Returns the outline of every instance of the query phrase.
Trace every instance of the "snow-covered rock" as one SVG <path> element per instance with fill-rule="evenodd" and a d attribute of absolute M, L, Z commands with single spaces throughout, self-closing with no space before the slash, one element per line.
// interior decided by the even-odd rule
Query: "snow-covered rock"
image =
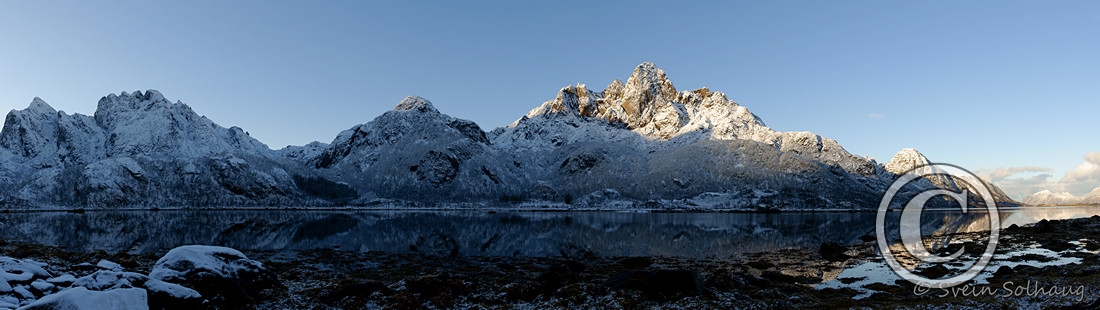
<path fill-rule="evenodd" d="M 158 260 L 149 275 L 149 279 L 163 282 L 147 288 L 158 289 L 172 296 L 182 296 L 186 298 L 194 298 L 192 291 L 178 289 L 176 285 L 192 290 L 207 300 L 216 300 L 232 307 L 239 307 L 252 302 L 266 290 L 282 287 L 274 273 L 264 268 L 260 262 L 248 259 L 241 251 L 230 248 L 214 246 L 189 245 L 175 248 Z"/>
<path fill-rule="evenodd" d="M 78 278 L 70 285 L 73 287 L 83 287 L 89 289 L 98 291 L 125 288 L 143 287 L 145 283 L 150 279 L 147 276 L 139 273 L 122 271 L 100 270 L 89 275 Z"/>
<path fill-rule="evenodd" d="M 0 308 L 41 309 L 100 309 L 98 308 L 80 308 L 92 303 L 100 303 L 107 309 L 128 309 L 132 307 L 143 309 L 150 307 L 157 309 L 193 309 L 203 304 L 202 296 L 196 291 L 177 284 L 165 282 L 140 273 L 125 271 L 121 265 L 107 260 L 101 260 L 95 265 L 84 263 L 77 265 L 87 268 L 98 268 L 99 270 L 78 278 L 68 273 L 53 278 L 46 270 L 46 264 L 28 260 L 21 260 L 0 256 Z"/>
<path fill-rule="evenodd" d="M 150 279 L 144 283 L 144 287 L 150 292 L 154 299 L 160 297 L 159 295 L 164 294 L 161 298 L 165 300 L 176 301 L 196 300 L 202 298 L 201 294 L 194 290 L 177 284 L 165 282 L 160 280 Z"/>
<path fill-rule="evenodd" d="M 0 256 L 0 308 L 13 308 L 30 304 L 41 296 L 56 292 L 56 287 L 43 280 L 52 276 L 45 269 L 45 264 L 30 260 L 23 260 Z"/>
<path fill-rule="evenodd" d="M 41 277 L 51 277 L 50 273 L 43 268 L 46 264 L 30 260 L 23 260 L 0 256 L 0 270 L 7 272 L 19 272 L 32 274 Z"/>
<path fill-rule="evenodd" d="M 78 310 L 128 310 L 149 309 L 147 293 L 144 289 L 134 288 L 117 289 L 104 291 L 96 291 L 81 287 L 76 287 L 54 294 L 48 295 L 21 309 L 22 310 L 51 310 L 55 309 Z"/>
<path fill-rule="evenodd" d="M 106 261 L 101 261 L 96 267 L 113 267 L 118 270 L 100 270 L 86 276 L 78 278 L 72 281 L 71 287 L 78 288 L 83 288 L 95 291 L 109 291 L 123 289 L 139 288 L 148 293 L 149 304 L 158 309 L 165 308 L 179 309 L 192 308 L 202 302 L 202 295 L 194 290 L 177 284 L 165 282 L 139 273 L 122 271 L 122 267 L 109 264 L 102 264 Z"/>
<path fill-rule="evenodd" d="M 246 269 L 261 269 L 263 265 L 258 262 L 248 260 L 244 254 L 237 250 L 225 247 L 194 245 L 188 245 L 172 249 L 157 261 L 150 274 L 152 278 L 161 280 L 172 281 L 184 280 L 188 276 L 195 273 L 208 273 L 212 276 L 224 278 L 236 277 L 239 270 Z"/>
<path fill-rule="evenodd" d="M 76 281 L 76 279 L 73 275 L 69 274 L 64 274 L 57 277 L 50 278 L 45 281 L 50 284 L 59 285 L 64 285 L 66 286 Z"/>

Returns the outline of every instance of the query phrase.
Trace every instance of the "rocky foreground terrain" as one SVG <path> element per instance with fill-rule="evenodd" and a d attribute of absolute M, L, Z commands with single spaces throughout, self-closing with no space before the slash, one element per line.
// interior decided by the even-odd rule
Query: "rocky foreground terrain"
<path fill-rule="evenodd" d="M 853 277 L 864 266 L 882 263 L 872 244 L 823 244 L 818 248 L 794 248 L 725 259 L 653 257 L 598 257 L 581 252 L 559 257 L 517 257 L 397 254 L 329 249 L 302 251 L 264 251 L 245 253 L 226 248 L 188 245 L 163 253 L 139 254 L 95 252 L 86 253 L 39 245 L 0 242 L 0 309 L 25 306 L 29 309 L 49 309 L 69 304 L 84 305 L 76 309 L 120 308 L 129 309 L 230 309 L 234 308 L 295 309 L 544 308 L 798 308 L 827 307 L 998 309 L 1011 308 L 1094 309 L 1100 306 L 1100 241 L 1086 237 L 1100 234 L 1100 216 L 1082 219 L 1043 222 L 1027 227 L 1009 227 L 1003 233 L 994 263 L 1002 267 L 984 271 L 968 290 L 924 290 L 894 276 L 870 273 Z M 960 234 L 943 252 L 952 252 L 966 245 L 968 256 L 981 249 L 972 245 L 981 233 Z M 949 274 L 952 267 L 936 266 L 917 268 L 918 273 L 935 279 Z"/>

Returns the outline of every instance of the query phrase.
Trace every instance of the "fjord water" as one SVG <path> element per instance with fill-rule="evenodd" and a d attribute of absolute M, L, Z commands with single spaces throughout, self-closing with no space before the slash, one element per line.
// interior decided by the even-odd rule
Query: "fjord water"
<path fill-rule="evenodd" d="M 159 211 L 91 211 L 81 214 L 61 212 L 31 212 L 3 214 L 0 224 L 0 238 L 61 247 L 77 251 L 104 250 L 111 253 L 125 251 L 133 253 L 162 252 L 177 246 L 191 244 L 221 245 L 243 250 L 303 250 L 329 248 L 352 251 L 376 251 L 441 255 L 510 256 L 625 256 L 732 257 L 739 254 L 795 247 L 815 247 L 827 241 L 849 244 L 859 243 L 862 235 L 874 235 L 876 212 L 704 213 L 636 213 L 580 211 L 576 212 L 392 211 L 163 210 Z M 926 211 L 922 217 L 923 234 L 930 234 L 987 230 L 989 226 L 988 216 L 981 212 L 962 213 L 950 210 Z M 1100 207 L 1043 207 L 1000 210 L 1003 226 L 1031 224 L 1040 220 L 1085 217 L 1100 214 Z M 887 217 L 887 231 L 897 229 L 897 212 Z"/>

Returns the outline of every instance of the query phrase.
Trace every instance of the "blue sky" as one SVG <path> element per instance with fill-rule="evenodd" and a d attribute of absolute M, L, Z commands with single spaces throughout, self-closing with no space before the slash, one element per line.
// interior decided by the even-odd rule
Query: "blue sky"
<path fill-rule="evenodd" d="M 330 140 L 340 131 L 375 118 L 409 94 L 428 98 L 444 113 L 476 121 L 487 131 L 507 124 L 544 101 L 552 99 L 560 87 L 581 82 L 599 90 L 615 79 L 625 79 L 639 62 L 655 61 L 682 91 L 707 86 L 744 105 L 778 131 L 811 131 L 838 140 L 850 152 L 887 161 L 902 147 L 915 147 L 935 161 L 957 164 L 994 177 L 1017 171 L 995 181 L 1022 193 L 1044 188 L 1081 194 L 1100 184 L 1100 163 L 1086 163 L 1086 154 L 1099 151 L 1100 81 L 1100 2 L 965 1 L 928 3 L 868 1 L 646 2 L 612 3 L 512 1 L 508 2 L 304 2 L 252 1 L 124 2 L 0 1 L 0 108 L 23 109 L 36 95 L 65 112 L 91 114 L 101 95 L 156 88 L 172 100 L 181 100 L 223 126 L 240 126 L 273 148 Z"/>

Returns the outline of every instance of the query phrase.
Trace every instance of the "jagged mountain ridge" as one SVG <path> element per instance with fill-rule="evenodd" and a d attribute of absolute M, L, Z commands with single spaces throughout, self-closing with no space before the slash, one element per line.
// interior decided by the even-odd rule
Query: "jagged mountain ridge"
<path fill-rule="evenodd" d="M 708 192 L 732 192 L 737 196 L 755 196 L 748 200 L 760 199 L 755 190 L 776 190 L 785 195 L 832 205 L 862 205 L 870 203 L 873 193 L 882 189 L 881 182 L 872 182 L 867 178 L 877 178 L 881 169 L 871 160 L 849 154 L 834 140 L 806 132 L 776 132 L 765 126 L 762 120 L 721 93 L 706 89 L 678 92 L 662 70 L 648 62 L 636 68 L 625 84 L 617 80 L 601 92 L 592 91 L 582 84 L 562 88 L 554 99 L 541 105 L 510 125 L 490 132 L 489 139 L 498 148 L 510 150 L 508 160 L 523 163 L 530 176 L 537 180 L 536 188 L 550 196 L 581 195 L 609 189 L 634 199 L 688 198 Z M 782 206 L 793 203 L 776 202 Z"/>
<path fill-rule="evenodd" d="M 649 141 L 668 141 L 674 146 L 705 140 L 750 140 L 777 147 L 784 152 L 792 152 L 831 164 L 839 165 L 849 172 L 864 175 L 875 174 L 875 168 L 869 159 L 849 154 L 834 140 L 807 132 L 777 132 L 767 127 L 761 119 L 720 92 L 715 92 L 705 88 L 689 91 L 678 92 L 663 70 L 650 63 L 643 63 L 636 68 L 625 84 L 617 79 L 601 92 L 590 91 L 584 84 L 562 88 L 554 100 L 546 102 L 512 124 L 494 131 L 490 134 L 495 143 L 513 144 L 526 149 L 544 149 L 560 146 L 558 142 L 579 142 L 582 138 L 608 139 L 639 145 Z M 606 137 L 575 136 L 570 133 L 557 133 L 544 127 L 568 125 L 578 127 L 577 122 L 595 123 L 599 126 L 628 129 L 644 139 L 616 130 Z M 531 135 L 543 135 L 544 139 L 532 139 Z M 547 136 L 547 134 L 559 134 L 562 136 Z"/>
<path fill-rule="evenodd" d="M 423 201 L 469 201 L 493 199 L 503 194 L 512 194 L 521 190 L 514 185 L 524 183 L 522 175 L 513 164 L 500 161 L 501 150 L 492 147 L 484 132 L 474 122 L 456 118 L 440 113 L 427 99 L 411 96 L 401 101 L 394 109 L 366 123 L 341 132 L 331 143 L 308 154 L 304 152 L 294 159 L 308 166 L 325 172 L 332 178 L 352 184 L 360 191 L 372 193 L 381 197 Z"/>
<path fill-rule="evenodd" d="M 582 84 L 562 88 L 554 99 L 540 105 L 510 125 L 490 131 L 485 142 L 478 135 L 462 137 L 446 125 L 454 119 L 430 108 L 432 120 L 420 120 L 424 128 L 408 128 L 404 120 L 389 115 L 403 115 L 404 101 L 395 110 L 345 132 L 314 157 L 294 155 L 296 159 L 325 171 L 327 163 L 337 160 L 377 161 L 379 150 L 387 148 L 380 144 L 353 143 L 352 132 L 362 136 L 364 141 L 378 141 L 377 132 L 399 127 L 404 135 L 421 137 L 414 141 L 447 141 L 431 149 L 405 150 L 409 160 L 395 166 L 410 166 L 409 172 L 392 170 L 381 175 L 399 179 L 413 178 L 415 159 L 444 155 L 450 160 L 443 171 L 482 170 L 483 174 L 466 173 L 428 187 L 403 187 L 404 199 L 433 198 L 420 195 L 448 187 L 450 182 L 480 184 L 477 191 L 465 194 L 466 199 L 481 200 L 518 195 L 541 200 L 564 201 L 577 196 L 583 202 L 620 198 L 636 200 L 689 199 L 702 195 L 727 197 L 733 207 L 773 206 L 781 208 L 811 205 L 858 208 L 876 203 L 894 175 L 872 160 L 848 153 L 836 141 L 807 132 L 777 132 L 765 126 L 761 119 L 719 92 L 702 89 L 678 92 L 664 72 L 649 62 L 638 66 L 625 84 L 615 80 L 604 91 L 592 91 Z M 507 165 L 466 164 L 470 154 L 485 155 Z M 507 176 L 510 182 L 488 182 L 493 174 Z M 354 184 L 343 172 L 334 172 L 332 177 Z M 418 144 L 406 142 L 387 144 L 399 147 Z M 451 141 L 480 141 L 454 146 Z"/>
<path fill-rule="evenodd" d="M 62 206 L 83 207 L 247 205 L 295 203 L 312 200 L 300 191 L 288 170 L 299 170 L 279 163 L 268 147 L 237 127 L 225 128 L 198 114 L 181 102 L 171 103 L 155 90 L 107 95 L 100 99 L 94 117 L 57 111 L 39 98 L 35 98 L 27 109 L 11 111 L 7 116 L 0 137 L 0 196 L 4 204 L 19 206 Z"/>
<path fill-rule="evenodd" d="M 882 166 L 888 172 L 899 175 L 912 171 L 922 174 L 929 172 L 940 173 L 923 178 L 916 182 L 926 182 L 919 187 L 936 187 L 956 192 L 961 192 L 965 189 L 969 194 L 968 202 L 979 202 L 980 191 L 973 186 L 980 184 L 988 189 L 995 202 L 1009 202 L 1014 205 L 1017 203 L 999 188 L 986 180 L 972 176 L 965 175 L 958 177 L 943 174 L 943 170 L 938 169 L 931 171 L 926 169 L 931 169 L 933 162 L 914 148 L 906 148 L 901 150 L 887 163 Z"/>
<path fill-rule="evenodd" d="M 38 168 L 46 168 L 68 164 L 86 164 L 105 157 L 104 142 L 105 133 L 92 117 L 80 114 L 69 115 L 55 110 L 44 101 L 36 96 L 27 109 L 11 111 L 5 119 L 4 127 L 0 132 L 0 146 L 14 154 L 26 158 L 26 163 Z"/>
<path fill-rule="evenodd" d="M 224 128 L 195 113 L 183 102 L 170 103 L 157 91 L 112 94 L 101 99 L 94 117 L 57 112 L 37 97 L 28 109 L 10 112 L 0 137 L 0 196 L 5 204 L 109 207 L 166 204 L 186 206 L 239 205 L 361 204 L 382 199 L 428 202 L 546 201 L 597 205 L 611 201 L 646 201 L 703 208 L 873 208 L 895 174 L 875 161 L 848 153 L 834 140 L 807 132 L 775 132 L 746 108 L 707 88 L 678 92 L 662 70 L 648 62 L 637 67 L 625 84 L 617 80 L 598 93 L 581 84 L 562 88 L 555 97 L 508 126 L 484 132 L 477 124 L 441 113 L 426 99 L 410 96 L 376 119 L 342 132 L 331 142 L 271 150 L 238 127 Z"/>

